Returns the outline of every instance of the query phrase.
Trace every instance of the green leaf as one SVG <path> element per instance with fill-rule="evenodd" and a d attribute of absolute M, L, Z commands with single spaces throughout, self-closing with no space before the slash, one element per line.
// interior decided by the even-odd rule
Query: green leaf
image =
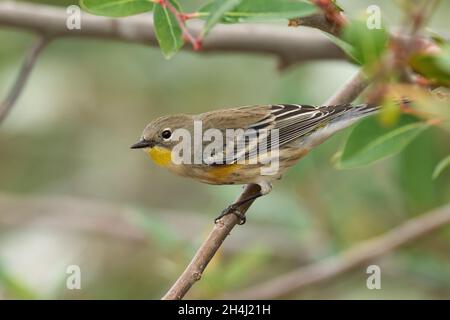
<path fill-rule="evenodd" d="M 438 178 L 443 171 L 448 167 L 450 166 L 450 155 L 446 157 L 439 162 L 434 171 L 432 177 L 434 179 Z"/>
<path fill-rule="evenodd" d="M 347 52 L 357 61 L 364 65 L 371 65 L 379 59 L 386 49 L 388 40 L 389 39 L 387 31 L 383 28 L 379 29 L 369 29 L 367 26 L 365 21 L 358 20 L 354 20 L 345 27 L 342 34 L 342 40 L 350 45 L 350 47 L 342 48 Z"/>
<path fill-rule="evenodd" d="M 355 54 L 355 50 L 353 46 L 349 43 L 331 34 L 326 33 L 326 36 L 335 44 L 343 50 L 345 54 L 358 64 L 362 64 L 354 54 Z"/>
<path fill-rule="evenodd" d="M 217 1 L 213 2 L 210 8 L 210 13 L 206 22 L 204 28 L 203 34 L 206 35 L 214 25 L 218 23 L 222 18 L 225 14 L 227 12 L 231 10 L 239 4 L 242 0 L 215 0 Z"/>
<path fill-rule="evenodd" d="M 317 7 L 309 2 L 298 0 L 243 0 L 232 10 L 224 13 L 222 21 L 225 22 L 237 22 L 258 20 L 263 21 L 272 20 L 289 19 L 299 17 L 307 16 L 317 12 Z M 200 13 L 206 15 L 210 15 L 216 2 L 213 2 L 200 9 Z"/>
<path fill-rule="evenodd" d="M 92 14 L 97 15 L 115 17 L 121 17 L 133 15 L 150 11 L 153 9 L 153 2 L 150 0 L 80 0 L 79 2 L 81 7 L 86 11 Z"/>
<path fill-rule="evenodd" d="M 352 131 L 345 145 L 337 165 L 338 169 L 347 169 L 359 167 L 367 165 L 395 154 L 399 152 L 404 148 L 425 129 L 427 128 L 427 125 L 416 118 L 408 115 L 402 115 L 395 126 L 388 127 L 382 126 L 376 117 L 372 117 L 362 120 Z"/>
<path fill-rule="evenodd" d="M 182 35 L 182 31 L 178 22 L 175 16 L 166 6 L 156 5 L 154 9 L 154 20 L 155 32 L 162 52 L 166 59 L 170 59 L 173 55 L 177 53 L 184 43 Z M 173 0 L 170 0 L 172 4 L 176 7 L 178 11 L 181 11 L 178 3 Z"/>
<path fill-rule="evenodd" d="M 432 127 L 421 134 L 404 149 L 396 160 L 397 169 L 398 175 L 394 178 L 398 180 L 400 189 L 402 190 L 402 198 L 410 213 L 415 214 L 421 213 L 430 209 L 438 204 L 438 198 L 439 188 L 436 183 L 432 180 L 432 175 L 436 161 L 441 158 L 441 147 L 436 143 L 441 133 L 437 128 Z"/>
<path fill-rule="evenodd" d="M 450 84 L 450 45 L 447 44 L 442 47 L 442 52 L 439 54 L 429 55 L 431 54 L 417 54 L 412 56 L 410 60 L 410 64 L 415 71 L 423 75 L 438 84 L 449 86 Z"/>

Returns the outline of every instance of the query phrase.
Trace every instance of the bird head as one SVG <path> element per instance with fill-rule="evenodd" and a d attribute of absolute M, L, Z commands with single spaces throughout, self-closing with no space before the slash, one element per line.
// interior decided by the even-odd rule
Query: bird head
<path fill-rule="evenodd" d="M 156 119 L 148 124 L 145 128 L 139 141 L 131 146 L 132 149 L 144 149 L 156 147 L 160 147 L 170 149 L 180 141 L 177 141 L 172 140 L 174 131 L 178 129 L 185 129 L 190 131 L 193 126 L 192 116 L 181 114 L 179 115 L 164 116 Z"/>

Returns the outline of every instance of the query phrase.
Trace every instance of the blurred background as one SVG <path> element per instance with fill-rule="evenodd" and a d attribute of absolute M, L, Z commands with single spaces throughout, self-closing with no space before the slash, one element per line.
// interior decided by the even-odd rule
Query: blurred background
<path fill-rule="evenodd" d="M 218 108 L 263 103 L 297 103 L 320 104 L 356 71 L 356 67 L 345 61 L 308 62 L 279 72 L 275 58 L 242 54 L 221 54 L 199 55 L 183 51 L 170 61 L 164 59 L 158 48 L 103 40 L 73 38 L 54 41 L 42 54 L 19 101 L 0 129 L 0 298 L 159 299 L 185 267 L 211 228 L 214 219 L 241 191 L 240 186 L 211 186 L 175 176 L 153 164 L 144 153 L 128 149 L 138 139 L 144 126 L 155 117 L 171 113 L 199 113 Z M 384 232 L 413 217 L 450 201 L 450 171 L 444 172 L 436 181 L 430 178 L 436 163 L 450 153 L 449 134 L 436 128 L 427 131 L 401 154 L 368 167 L 355 170 L 336 170 L 331 160 L 344 142 L 349 130 L 340 133 L 312 152 L 277 183 L 270 195 L 259 200 L 250 208 L 246 226 L 236 227 L 208 268 L 203 277 L 188 294 L 187 298 L 218 298 L 224 293 L 245 288 L 336 253 Z M 368 290 L 366 286 L 366 265 L 324 283 L 306 288 L 287 298 L 350 299 L 369 299 L 450 298 L 450 226 L 377 261 L 382 271 L 382 290 Z M 19 30 L 0 28 L 0 93 L 3 98 L 14 81 L 26 51 L 34 41 L 34 36 Z M 387 25 L 396 26 L 400 20 L 399 2 L 377 1 Z M 448 31 L 450 26 L 446 13 L 450 10 L 450 3 L 443 0 L 431 23 L 432 29 Z M 70 264 L 81 267 L 81 290 L 68 290 L 66 269 Z M 373 1 L 340 0 L 339 4 L 352 15 L 362 14 Z M 66 7 L 77 1 L 33 1 Z M 203 1 L 180 1 L 185 9 L 196 8 Z"/>

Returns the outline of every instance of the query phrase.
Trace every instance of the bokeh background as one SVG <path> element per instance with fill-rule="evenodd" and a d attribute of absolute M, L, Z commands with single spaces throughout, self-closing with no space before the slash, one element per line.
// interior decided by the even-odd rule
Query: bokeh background
<path fill-rule="evenodd" d="M 241 54 L 222 54 L 200 55 L 183 51 L 170 61 L 164 59 L 158 48 L 103 40 L 71 38 L 57 40 L 47 48 L 40 58 L 18 103 L 0 128 L 0 298 L 157 299 L 166 291 L 184 268 L 212 226 L 214 217 L 240 193 L 240 186 L 211 186 L 175 176 L 156 166 L 141 152 L 130 150 L 129 146 L 138 139 L 144 126 L 157 116 L 178 112 L 197 113 L 223 107 L 263 103 L 297 103 L 320 104 L 356 71 L 356 67 L 345 61 L 308 62 L 279 72 L 275 58 Z M 433 127 L 399 155 L 358 170 L 336 170 L 331 159 L 344 142 L 349 130 L 340 133 L 312 152 L 275 185 L 272 193 L 256 202 L 250 209 L 247 224 L 234 230 L 199 282 L 188 294 L 188 298 L 219 298 L 223 293 L 244 288 L 339 252 L 388 230 L 450 200 L 450 172 L 444 172 L 436 181 L 430 178 L 436 164 L 450 152 L 449 134 Z M 324 283 L 306 288 L 288 298 L 350 299 L 413 298 L 450 298 L 450 228 L 447 227 L 377 261 L 382 271 L 382 290 L 366 289 L 366 265 Z M 0 93 L 3 98 L 14 79 L 26 51 L 33 42 L 34 36 L 19 30 L 0 28 Z M 398 25 L 401 13 L 397 2 L 375 1 L 382 9 L 383 18 L 388 25 Z M 448 31 L 450 26 L 446 13 L 450 8 L 450 3 L 443 0 L 430 25 L 433 30 Z M 81 266 L 82 290 L 66 289 L 66 267 L 73 264 Z M 341 0 L 339 4 L 352 15 L 363 13 L 371 1 Z M 202 1 L 180 1 L 186 9 L 195 8 Z M 77 1 L 33 1 L 64 6 Z"/>

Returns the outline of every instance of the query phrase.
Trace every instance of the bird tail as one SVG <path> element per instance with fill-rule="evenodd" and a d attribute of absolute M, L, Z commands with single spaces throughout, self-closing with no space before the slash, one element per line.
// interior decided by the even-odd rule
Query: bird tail
<path fill-rule="evenodd" d="M 344 119 L 348 116 L 348 119 L 358 119 L 358 120 L 365 117 L 379 112 L 382 106 L 378 105 L 369 103 L 365 103 L 365 104 L 354 105 L 349 111 L 349 112 L 342 115 Z M 403 99 L 398 101 L 397 102 L 398 105 L 408 106 L 411 104 L 411 100 L 407 99 Z"/>
<path fill-rule="evenodd" d="M 380 110 L 380 106 L 379 105 L 369 104 L 365 103 L 367 104 L 361 104 L 354 106 L 353 110 L 355 111 L 355 116 L 364 116 L 372 114 L 377 112 Z"/>
<path fill-rule="evenodd" d="M 346 128 L 366 117 L 370 116 L 379 112 L 380 110 L 380 106 L 372 104 L 366 104 L 352 105 L 348 105 L 344 106 L 346 110 L 340 115 L 331 120 L 328 124 L 327 128 L 330 135 L 336 132 Z"/>
<path fill-rule="evenodd" d="M 335 133 L 344 129 L 350 126 L 364 118 L 377 113 L 380 111 L 381 107 L 380 105 L 365 103 L 366 104 L 352 105 L 345 105 L 339 106 L 346 109 L 342 114 L 337 117 L 333 119 L 324 127 L 320 130 L 314 132 L 301 142 L 302 144 L 307 147 L 311 148 L 321 143 L 331 136 Z M 409 105 L 410 101 L 405 99 L 398 103 Z"/>

